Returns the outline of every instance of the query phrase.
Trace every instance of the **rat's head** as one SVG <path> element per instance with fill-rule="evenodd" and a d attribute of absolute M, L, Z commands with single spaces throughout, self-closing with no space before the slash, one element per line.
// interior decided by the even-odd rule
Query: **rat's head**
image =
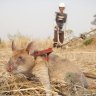
<path fill-rule="evenodd" d="M 34 65 L 34 56 L 30 55 L 30 53 L 31 55 L 33 51 L 34 53 L 34 49 L 33 42 L 29 43 L 27 47 L 28 48 L 17 50 L 17 49 L 14 43 L 14 40 L 12 43 L 12 55 L 10 59 L 7 64 L 7 68 L 6 66 L 8 72 L 15 74 L 20 73 L 26 73 L 30 71 Z"/>

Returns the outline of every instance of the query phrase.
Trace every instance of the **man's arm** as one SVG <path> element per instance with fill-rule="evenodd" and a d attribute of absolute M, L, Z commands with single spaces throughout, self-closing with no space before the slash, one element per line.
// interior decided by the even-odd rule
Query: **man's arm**
<path fill-rule="evenodd" d="M 63 28 L 64 32 L 66 32 L 67 22 L 67 14 L 65 14 L 65 19 L 64 23 L 65 21 Z"/>

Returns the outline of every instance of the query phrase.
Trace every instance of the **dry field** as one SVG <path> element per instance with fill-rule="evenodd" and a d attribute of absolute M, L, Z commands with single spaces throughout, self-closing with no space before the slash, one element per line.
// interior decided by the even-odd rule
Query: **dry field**
<path fill-rule="evenodd" d="M 2 42 L 4 43 L 2 47 L 0 43 L 0 96 L 45 96 L 45 92 L 43 87 L 36 77 L 31 81 L 27 80 L 23 75 L 17 76 L 15 76 L 6 72 L 6 65 L 10 57 L 12 52 L 11 51 L 11 42 L 9 41 L 5 42 L 7 43 Z M 77 40 L 72 42 L 67 46 L 63 48 L 53 49 L 55 53 L 64 58 L 66 58 L 72 61 L 77 64 L 82 71 L 83 72 L 88 72 L 93 74 L 96 75 L 96 43 L 96 39 L 94 38 L 92 43 L 88 44 L 88 46 L 86 46 L 82 43 L 85 41 L 81 40 Z M 79 85 L 78 88 L 75 86 L 70 85 L 72 84 L 67 84 L 56 82 L 51 82 L 53 91 L 51 92 L 57 92 L 62 96 L 96 96 L 96 90 L 95 88 L 89 89 L 81 88 Z M 37 49 L 39 45 L 39 50 L 46 49 L 44 48 L 52 47 L 52 39 L 50 38 L 46 40 L 39 40 L 39 42 L 36 41 L 36 45 Z M 21 38 L 16 38 L 15 42 L 16 44 L 19 48 L 23 48 L 27 46 L 25 46 L 29 41 L 29 39 Z M 96 79 L 91 79 L 87 78 L 87 80 L 94 88 L 94 84 L 96 84 Z"/>

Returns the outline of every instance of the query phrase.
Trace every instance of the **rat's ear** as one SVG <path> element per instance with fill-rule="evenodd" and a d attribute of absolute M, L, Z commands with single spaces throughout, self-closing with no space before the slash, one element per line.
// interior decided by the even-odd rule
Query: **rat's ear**
<path fill-rule="evenodd" d="M 28 54 L 32 54 L 33 50 L 34 52 L 34 48 L 33 43 L 35 42 L 31 42 L 27 45 L 26 52 L 27 50 Z"/>

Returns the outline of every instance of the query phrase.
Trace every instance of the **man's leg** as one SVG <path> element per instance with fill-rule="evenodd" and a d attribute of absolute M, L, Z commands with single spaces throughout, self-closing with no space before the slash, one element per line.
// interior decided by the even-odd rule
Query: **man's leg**
<path fill-rule="evenodd" d="M 59 40 L 61 44 L 63 44 L 64 38 L 64 32 L 60 32 L 59 35 Z"/>
<path fill-rule="evenodd" d="M 53 47 L 56 47 L 58 42 L 58 35 L 57 30 L 54 30 L 54 37 L 53 42 L 54 40 Z"/>

